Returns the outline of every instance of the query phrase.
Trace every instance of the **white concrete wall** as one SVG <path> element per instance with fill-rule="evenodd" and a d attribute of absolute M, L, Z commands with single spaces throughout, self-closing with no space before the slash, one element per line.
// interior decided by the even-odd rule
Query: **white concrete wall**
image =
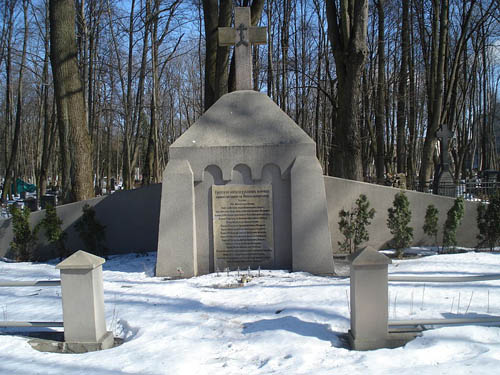
<path fill-rule="evenodd" d="M 334 253 L 339 253 L 338 241 L 344 240 L 338 227 L 339 213 L 340 209 L 351 210 L 360 194 L 365 194 L 370 204 L 376 211 L 374 219 L 368 228 L 370 237 L 369 241 L 363 244 L 378 249 L 388 248 L 388 242 L 392 237 L 387 226 L 388 208 L 392 207 L 394 197 L 401 189 L 360 182 L 325 176 L 325 183 L 328 205 L 329 225 L 331 234 Z M 442 230 L 446 217 L 447 212 L 454 202 L 452 198 L 404 190 L 409 200 L 412 213 L 412 219 L 410 224 L 413 228 L 414 237 L 413 246 L 434 245 L 434 240 L 425 235 L 422 229 L 426 210 L 429 204 L 433 204 L 439 211 L 438 234 L 438 242 L 441 246 Z M 477 214 L 477 203 L 465 201 L 465 216 L 457 232 L 457 239 L 460 246 L 473 247 L 477 245 L 476 237 L 478 233 L 476 218 Z"/>
<path fill-rule="evenodd" d="M 67 233 L 66 246 L 72 252 L 82 249 L 89 251 L 91 249 L 85 249 L 78 234 L 74 228 L 74 224 L 82 216 L 82 208 L 86 203 L 95 208 L 97 220 L 106 226 L 106 245 L 112 254 L 151 251 L 157 250 L 159 210 L 160 204 L 161 184 L 157 184 L 135 190 L 119 191 L 109 195 L 79 202 L 58 206 L 57 211 L 58 216 L 63 222 L 62 227 Z M 9 253 L 10 243 L 13 238 L 11 219 L 0 220 L 0 256 L 13 257 Z M 43 260 L 57 257 L 58 255 L 55 248 L 47 243 L 44 234 L 39 233 L 39 245 L 36 251 L 36 259 Z M 32 228 L 44 218 L 45 210 L 31 213 L 30 219 Z"/>
<path fill-rule="evenodd" d="M 107 237 L 106 245 L 112 253 L 125 253 L 157 250 L 161 183 L 140 189 L 117 192 L 111 195 L 90 200 L 57 207 L 58 216 L 63 220 L 63 227 L 68 233 L 66 244 L 73 251 L 84 248 L 73 226 L 75 222 L 81 215 L 83 205 L 87 203 L 95 208 L 98 220 L 107 227 L 106 233 Z M 391 207 L 395 195 L 400 189 L 324 176 L 328 206 L 328 219 L 334 253 L 339 252 L 338 242 L 343 238 L 338 230 L 339 212 L 342 208 L 350 211 L 360 194 L 365 194 L 376 212 L 374 219 L 369 227 L 370 239 L 366 244 L 378 249 L 387 248 L 391 235 L 386 225 L 387 209 Z M 433 245 L 433 241 L 424 234 L 422 228 L 427 206 L 434 203 L 440 213 L 438 240 L 442 240 L 442 229 L 448 209 L 454 204 L 451 198 L 409 191 L 405 191 L 411 203 L 412 217 L 411 225 L 414 229 L 414 238 L 413 245 Z M 478 233 L 476 221 L 477 203 L 465 202 L 465 216 L 457 234 L 458 241 L 461 246 L 474 247 L 478 244 L 476 237 Z M 12 240 L 12 232 L 10 220 L 0 220 L 0 256 L 8 256 L 9 245 Z M 54 248 L 48 245 L 43 235 L 39 235 L 40 245 L 37 251 L 37 258 L 42 259 L 56 258 L 57 254 Z M 287 205 L 276 207 L 274 202 L 275 223 L 279 218 L 287 220 L 289 209 Z M 279 187 L 273 183 L 273 194 L 286 193 L 285 201 L 289 199 L 289 186 Z M 287 256 L 280 255 L 277 261 L 278 267 L 285 267 L 290 265 L 292 259 Z M 31 214 L 32 225 L 37 223 L 44 217 L 44 210 Z M 275 227 L 275 240 L 283 242 L 286 235 Z M 204 244 L 204 253 L 213 251 L 210 244 Z M 277 251 L 278 254 L 287 254 L 283 251 Z M 208 260 L 203 267 L 208 269 Z M 289 227 L 289 221 L 283 228 Z M 208 196 L 208 189 L 203 192 Z M 270 181 L 276 181 L 274 176 Z"/>

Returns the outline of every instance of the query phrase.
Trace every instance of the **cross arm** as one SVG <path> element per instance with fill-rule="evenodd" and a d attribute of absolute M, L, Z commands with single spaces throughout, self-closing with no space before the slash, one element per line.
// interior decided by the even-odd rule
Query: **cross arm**
<path fill-rule="evenodd" d="M 218 42 L 219 46 L 231 46 L 235 44 L 236 38 L 236 31 L 234 28 L 228 27 L 219 27 L 218 30 Z"/>
<path fill-rule="evenodd" d="M 267 31 L 265 27 L 250 27 L 249 30 L 249 39 L 252 44 L 266 44 L 267 42 Z"/>

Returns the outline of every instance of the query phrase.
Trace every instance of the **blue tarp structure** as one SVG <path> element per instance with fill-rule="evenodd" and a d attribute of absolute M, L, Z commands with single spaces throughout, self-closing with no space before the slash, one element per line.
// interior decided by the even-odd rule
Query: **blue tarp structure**
<path fill-rule="evenodd" d="M 36 191 L 36 185 L 30 184 L 18 178 L 17 180 L 16 178 L 17 193 L 26 192 L 32 193 Z M 12 186 L 12 191 L 15 191 L 13 190 L 14 186 Z"/>

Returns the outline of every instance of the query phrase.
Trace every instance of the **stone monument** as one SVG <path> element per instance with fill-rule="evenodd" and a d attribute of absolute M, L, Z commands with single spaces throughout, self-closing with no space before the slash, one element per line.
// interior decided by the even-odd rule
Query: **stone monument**
<path fill-rule="evenodd" d="M 265 42 L 265 29 L 250 27 L 250 8 L 235 8 L 235 29 L 219 28 L 219 41 L 224 45 L 235 44 L 236 82 L 237 91 L 224 95 L 179 138 L 170 147 L 170 159 L 163 173 L 156 276 L 189 277 L 225 269 L 256 267 L 305 271 L 317 274 L 333 273 L 333 256 L 328 221 L 326 195 L 322 169 L 316 157 L 316 147 L 314 141 L 266 95 L 250 90 L 252 81 L 251 44 Z"/>

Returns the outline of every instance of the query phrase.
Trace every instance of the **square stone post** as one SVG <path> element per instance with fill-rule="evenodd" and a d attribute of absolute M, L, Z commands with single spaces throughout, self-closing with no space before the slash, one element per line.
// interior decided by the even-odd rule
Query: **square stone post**
<path fill-rule="evenodd" d="M 115 344 L 112 332 L 106 331 L 102 274 L 102 265 L 105 261 L 104 259 L 80 250 L 57 265 L 56 268 L 60 270 L 63 308 L 65 351 L 80 353 L 110 348 Z"/>
<path fill-rule="evenodd" d="M 388 324 L 388 264 L 393 263 L 390 259 L 372 248 L 368 247 L 351 255 L 349 259 L 351 261 L 350 270 L 351 321 L 351 329 L 349 332 L 349 339 L 351 346 L 354 350 L 369 350 L 383 348 L 389 346 Z"/>

